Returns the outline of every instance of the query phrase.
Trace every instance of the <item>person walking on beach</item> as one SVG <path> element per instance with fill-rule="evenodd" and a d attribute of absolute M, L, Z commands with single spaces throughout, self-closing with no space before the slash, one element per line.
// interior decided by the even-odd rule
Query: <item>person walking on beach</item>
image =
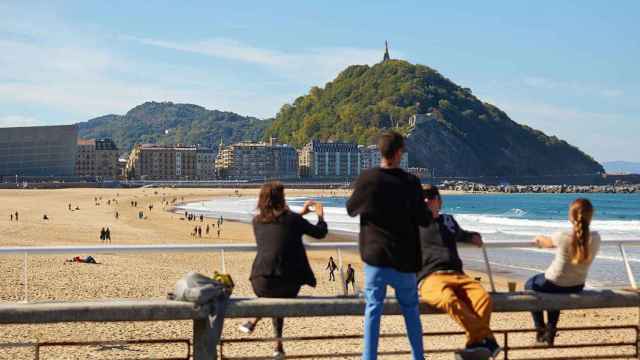
<path fill-rule="evenodd" d="M 219 228 L 217 231 L 217 236 L 219 240 L 221 235 L 221 231 Z"/>
<path fill-rule="evenodd" d="M 490 328 L 490 323 L 492 308 L 491 298 L 478 281 L 476 281 L 464 273 L 462 261 L 458 255 L 457 243 L 468 243 L 480 247 L 484 244 L 480 233 L 465 231 L 459 226 L 453 216 L 441 213 L 443 202 L 439 190 L 436 186 L 426 185 L 424 192 L 427 204 L 435 222 L 427 227 L 420 227 L 420 238 L 422 249 L 422 267 L 417 275 L 419 283 L 419 294 L 421 299 L 433 307 L 445 312 L 464 328 L 467 340 L 465 349 L 455 353 L 455 360 L 475 359 L 484 360 L 497 357 L 501 350 Z"/>
<path fill-rule="evenodd" d="M 326 269 L 329 270 L 329 281 L 336 281 L 334 271 L 338 268 L 335 262 L 334 261 L 333 257 L 330 257 Z"/>
<path fill-rule="evenodd" d="M 17 210 L 15 213 L 15 221 L 17 222 L 19 219 L 19 214 Z"/>
<path fill-rule="evenodd" d="M 554 234 L 550 237 L 546 236 L 537 236 L 534 240 L 536 245 L 541 248 L 556 248 L 555 258 L 545 272 L 535 275 L 525 283 L 525 289 L 548 293 L 580 293 L 584 288 L 589 269 L 600 248 L 601 238 L 598 232 L 590 231 L 590 225 L 595 211 L 589 199 L 579 198 L 570 204 L 568 217 L 573 229 L 569 231 L 562 231 Z M 554 345 L 560 315 L 560 311 L 554 310 L 547 310 L 547 323 L 545 324 L 543 311 L 532 312 L 533 321 L 536 329 L 536 340 L 539 344 Z"/>
<path fill-rule="evenodd" d="M 261 188 L 257 207 L 258 213 L 253 219 L 252 223 L 257 246 L 257 252 L 252 267 L 250 279 L 254 292 L 258 297 L 275 298 L 296 298 L 302 285 L 316 286 L 316 279 L 309 263 L 302 239 L 303 234 L 319 239 L 324 238 L 328 231 L 321 202 L 306 201 L 300 214 L 290 211 L 285 199 L 284 187 L 279 181 L 265 183 Z M 284 359 L 285 354 L 281 339 L 283 335 L 284 318 L 272 318 L 274 337 L 277 338 L 276 345 L 273 355 L 275 359 Z M 255 319 L 240 326 L 240 330 L 246 333 L 251 333 L 260 319 Z M 316 226 L 310 223 L 302 216 L 313 211 L 317 214 L 318 220 Z"/>
<path fill-rule="evenodd" d="M 365 314 L 363 360 L 376 360 L 377 356 L 381 318 L 387 286 L 393 286 L 404 317 L 413 360 L 424 360 L 424 351 L 417 290 L 416 273 L 420 268 L 421 260 L 421 252 L 418 226 L 427 226 L 433 221 L 430 212 L 425 204 L 420 181 L 417 177 L 408 173 L 399 167 L 405 145 L 403 136 L 395 132 L 386 132 L 380 138 L 378 145 L 382 159 L 379 167 L 364 170 L 355 181 L 353 192 L 346 205 L 348 214 L 353 217 L 360 215 L 359 251 L 363 261 L 365 278 L 364 289 L 366 303 Z"/>
<path fill-rule="evenodd" d="M 202 227 L 200 226 L 198 226 L 198 231 L 197 229 L 198 233 L 198 237 L 200 237 L 201 239 L 202 235 Z"/>
<path fill-rule="evenodd" d="M 119 219 L 119 213 L 117 210 L 115 213 L 115 218 L 118 219 Z"/>
<path fill-rule="evenodd" d="M 346 294 L 348 295 L 349 284 L 351 284 L 353 290 L 353 294 L 357 296 L 355 285 L 355 271 L 351 264 L 348 264 L 348 268 L 347 268 L 345 284 Z"/>
<path fill-rule="evenodd" d="M 208 225 L 207 223 L 205 231 L 205 235 L 208 235 L 210 231 L 209 223 Z"/>
<path fill-rule="evenodd" d="M 12 212 L 10 215 L 10 220 L 12 223 L 14 215 Z"/>
<path fill-rule="evenodd" d="M 110 229 L 107 227 L 105 231 L 105 241 L 109 243 L 111 243 L 111 236 Z"/>
<path fill-rule="evenodd" d="M 104 227 L 103 227 L 100 232 L 100 240 L 103 241 L 105 240 L 105 236 L 106 232 Z"/>

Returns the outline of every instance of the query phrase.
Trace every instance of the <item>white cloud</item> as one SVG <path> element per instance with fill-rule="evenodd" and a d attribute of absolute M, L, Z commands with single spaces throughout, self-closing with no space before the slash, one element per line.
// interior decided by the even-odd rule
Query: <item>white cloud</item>
<path fill-rule="evenodd" d="M 380 61 L 382 56 L 382 49 L 343 47 L 312 48 L 296 52 L 286 52 L 258 47 L 243 43 L 236 40 L 224 38 L 216 38 L 199 41 L 178 42 L 136 37 L 125 37 L 142 44 L 168 49 L 193 53 L 216 58 L 237 61 L 265 66 L 281 74 L 307 83 L 312 82 L 324 82 L 332 79 L 347 66 L 355 64 L 372 64 Z M 394 51 L 395 55 L 401 57 L 403 56 L 401 52 Z"/>
<path fill-rule="evenodd" d="M 31 117 L 26 117 L 19 115 L 8 115 L 4 116 L 0 116 L 0 127 L 11 127 L 32 126 L 43 125 L 43 122 Z"/>

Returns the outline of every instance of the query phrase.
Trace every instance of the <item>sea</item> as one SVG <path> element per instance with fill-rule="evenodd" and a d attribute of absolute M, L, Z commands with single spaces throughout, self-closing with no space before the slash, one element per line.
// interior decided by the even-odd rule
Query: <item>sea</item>
<path fill-rule="evenodd" d="M 486 242 L 516 241 L 531 242 L 536 235 L 550 235 L 555 232 L 571 228 L 567 219 L 569 204 L 578 197 L 586 197 L 592 201 L 596 210 L 591 229 L 599 232 L 604 240 L 640 240 L 640 194 L 599 194 L 453 194 L 443 196 L 444 204 L 443 212 L 453 215 L 464 229 L 480 232 Z M 544 270 L 550 263 L 554 255 L 553 251 L 534 248 L 500 249 L 488 249 L 488 256 L 494 274 L 523 280 Z M 215 218 L 222 216 L 226 219 L 246 222 L 250 221 L 255 212 L 256 198 L 231 196 L 214 198 L 210 200 L 180 205 L 176 211 L 187 211 Z M 629 287 L 629 282 L 620 250 L 617 246 L 603 246 L 592 266 L 587 285 L 591 287 Z M 330 230 L 357 238 L 359 219 L 349 217 L 345 209 L 346 197 L 291 197 L 286 200 L 293 211 L 300 210 L 304 201 L 310 199 L 321 201 L 325 208 L 325 217 Z M 466 247 L 460 250 L 466 269 L 485 271 L 485 264 L 482 252 L 477 249 Z M 629 245 L 625 247 L 633 271 L 640 283 L 640 246 Z M 310 214 L 307 219 L 314 222 L 314 215 Z"/>

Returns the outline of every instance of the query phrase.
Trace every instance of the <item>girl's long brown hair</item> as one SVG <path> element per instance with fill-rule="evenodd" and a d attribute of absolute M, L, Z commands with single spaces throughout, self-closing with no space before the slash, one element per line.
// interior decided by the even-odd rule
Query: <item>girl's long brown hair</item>
<path fill-rule="evenodd" d="M 594 209 L 589 199 L 579 198 L 572 203 L 569 210 L 572 220 L 573 227 L 572 244 L 571 248 L 572 252 L 572 263 L 577 264 L 583 263 L 589 260 L 591 256 L 589 252 L 590 230 L 590 225 L 593 217 Z"/>
<path fill-rule="evenodd" d="M 286 207 L 284 191 L 284 185 L 278 181 L 273 181 L 263 184 L 260 190 L 257 207 L 258 213 L 256 216 L 256 220 L 261 223 L 270 223 L 274 221 Z"/>

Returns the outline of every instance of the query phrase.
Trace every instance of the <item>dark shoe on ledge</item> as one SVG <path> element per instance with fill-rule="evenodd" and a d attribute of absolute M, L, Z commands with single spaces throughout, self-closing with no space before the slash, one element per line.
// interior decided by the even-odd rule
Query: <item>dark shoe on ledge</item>
<path fill-rule="evenodd" d="M 555 342 L 555 338 L 557 337 L 557 329 L 551 328 L 549 328 L 545 333 L 543 340 L 546 344 L 547 346 L 552 347 L 553 347 Z"/>
<path fill-rule="evenodd" d="M 487 360 L 491 359 L 491 351 L 487 348 L 483 346 L 477 345 L 478 346 L 472 345 L 462 350 L 455 352 L 454 357 L 455 360 Z"/>

